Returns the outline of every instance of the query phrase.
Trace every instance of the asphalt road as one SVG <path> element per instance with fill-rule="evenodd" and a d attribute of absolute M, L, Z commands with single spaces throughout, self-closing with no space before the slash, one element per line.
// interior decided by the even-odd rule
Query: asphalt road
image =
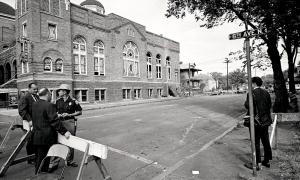
<path fill-rule="evenodd" d="M 236 124 L 238 117 L 245 112 L 243 106 L 245 94 L 241 95 L 201 96 L 196 96 L 172 101 L 144 104 L 126 106 L 97 110 L 92 110 L 84 112 L 79 118 L 77 136 L 91 140 L 109 146 L 109 150 L 108 159 L 104 163 L 110 174 L 113 180 L 125 179 L 140 180 L 154 179 L 156 180 L 166 178 L 179 169 L 184 164 L 196 156 L 200 156 L 206 145 Z M 95 163 L 91 162 L 84 170 L 83 179 L 99 179 L 100 173 L 97 169 Z M 9 170 L 5 179 L 20 177 L 25 177 L 20 175 L 30 171 L 34 169 L 31 167 L 24 170 L 24 166 L 17 165 Z M 65 174 L 65 179 L 75 179 L 79 168 L 71 168 L 67 167 Z M 79 164 L 83 154 L 76 151 L 76 160 Z M 12 172 L 17 170 L 20 176 Z"/>

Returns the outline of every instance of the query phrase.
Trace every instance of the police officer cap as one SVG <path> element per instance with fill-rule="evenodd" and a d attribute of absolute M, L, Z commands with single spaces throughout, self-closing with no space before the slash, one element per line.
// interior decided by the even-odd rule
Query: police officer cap
<path fill-rule="evenodd" d="M 71 91 L 71 89 L 69 85 L 67 84 L 61 84 L 58 89 L 58 92 L 60 90 L 64 90 Z"/>

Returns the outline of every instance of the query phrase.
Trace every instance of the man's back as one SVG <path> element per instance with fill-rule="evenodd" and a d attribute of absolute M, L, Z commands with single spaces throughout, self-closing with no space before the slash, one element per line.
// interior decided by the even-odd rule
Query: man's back
<path fill-rule="evenodd" d="M 270 117 L 271 111 L 271 106 L 272 106 L 270 94 L 265 90 L 261 88 L 257 88 L 253 90 L 254 98 L 255 105 L 257 106 L 260 119 L 263 125 L 270 125 L 272 122 L 271 115 Z"/>
<path fill-rule="evenodd" d="M 55 121 L 57 121 L 57 117 L 55 105 L 48 102 L 44 100 L 40 100 L 37 102 L 33 103 L 32 110 L 32 116 L 33 126 L 34 136 L 33 143 L 36 145 L 46 145 L 56 143 L 57 137 L 57 135 L 56 130 L 50 125 Z"/>

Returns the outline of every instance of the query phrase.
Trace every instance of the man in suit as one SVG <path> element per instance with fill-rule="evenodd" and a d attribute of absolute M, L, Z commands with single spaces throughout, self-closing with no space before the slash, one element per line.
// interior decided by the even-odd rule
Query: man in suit
<path fill-rule="evenodd" d="M 25 120 L 29 122 L 29 124 L 32 124 L 32 104 L 35 102 L 39 100 L 39 98 L 37 94 L 38 90 L 38 88 L 36 84 L 34 83 L 30 83 L 28 86 L 28 93 L 27 93 L 23 96 L 21 98 L 18 105 L 18 111 L 23 120 Z M 32 137 L 29 137 L 26 147 L 27 155 L 31 155 L 35 153 L 35 151 L 34 147 L 32 143 Z M 34 160 L 28 160 L 28 164 L 34 164 Z"/>
<path fill-rule="evenodd" d="M 261 78 L 257 77 L 253 77 L 252 80 L 253 96 L 254 106 L 253 104 L 255 117 L 257 114 L 258 116 L 258 122 L 255 126 L 255 138 L 256 160 L 258 169 L 260 169 L 261 165 L 270 168 L 270 162 L 268 161 L 272 160 L 272 152 L 269 140 L 269 136 L 268 129 L 269 127 L 272 123 L 271 114 L 271 110 L 272 104 L 270 95 L 265 89 L 261 88 L 263 82 Z M 260 147 L 260 139 L 262 143 L 264 148 L 264 160 L 262 161 L 261 162 Z M 248 110 L 249 112 L 249 103 L 248 94 L 247 97 L 246 101 L 244 105 Z M 251 167 L 252 169 L 252 166 L 248 166 Z"/>
<path fill-rule="evenodd" d="M 50 103 L 51 99 L 51 94 L 47 88 L 43 88 L 39 91 L 40 101 L 33 103 L 32 110 L 32 114 L 33 136 L 33 143 L 36 148 L 36 160 L 35 173 L 37 173 L 39 167 L 42 161 L 46 156 L 49 149 L 53 144 L 57 143 L 57 132 L 63 135 L 67 138 L 69 138 L 71 134 L 61 123 L 59 120 L 59 117 L 57 113 L 56 107 L 54 104 Z M 44 163 L 43 167 L 41 168 L 41 172 L 48 172 L 49 163 L 50 159 L 48 158 Z"/>

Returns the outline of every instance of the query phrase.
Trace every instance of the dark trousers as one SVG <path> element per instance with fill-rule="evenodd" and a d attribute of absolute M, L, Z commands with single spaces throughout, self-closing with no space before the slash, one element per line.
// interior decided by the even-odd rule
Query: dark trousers
<path fill-rule="evenodd" d="M 63 126 L 73 135 L 75 136 L 76 134 L 75 121 L 74 119 L 71 119 L 67 120 L 61 121 Z M 74 149 L 72 148 L 70 148 L 70 152 L 67 158 L 67 162 L 72 162 L 74 158 Z"/>
<path fill-rule="evenodd" d="M 268 130 L 269 126 L 265 126 L 263 127 L 259 126 L 255 126 L 255 140 L 256 158 L 256 163 L 260 163 L 262 162 L 261 159 L 260 145 L 260 141 L 262 142 L 264 150 L 264 160 L 265 162 L 269 162 L 269 160 L 272 160 L 272 152 L 269 139 L 269 134 Z M 250 128 L 249 129 L 250 131 Z"/>
<path fill-rule="evenodd" d="M 33 132 L 28 139 L 27 141 L 26 148 L 27 155 L 30 155 L 35 154 L 36 151 L 34 146 L 33 143 Z"/>
<path fill-rule="evenodd" d="M 42 161 L 46 156 L 51 146 L 49 145 L 37 145 L 35 146 L 36 148 L 36 159 L 35 170 L 35 174 L 37 174 L 37 172 Z M 41 172 L 48 172 L 49 162 L 50 164 L 50 158 L 46 158 L 48 159 L 45 159 L 44 163 L 41 169 Z"/>

